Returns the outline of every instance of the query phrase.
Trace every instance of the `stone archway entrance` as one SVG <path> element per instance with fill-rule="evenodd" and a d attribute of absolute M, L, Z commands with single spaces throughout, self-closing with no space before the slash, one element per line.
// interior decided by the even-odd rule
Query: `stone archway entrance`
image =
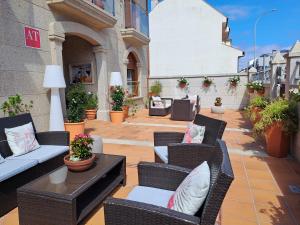
<path fill-rule="evenodd" d="M 94 68 L 95 72 L 96 85 L 97 93 L 99 101 L 99 109 L 97 115 L 98 119 L 105 120 L 109 120 L 109 96 L 108 91 L 109 83 L 108 85 L 107 59 L 106 52 L 107 54 L 107 49 L 105 45 L 107 42 L 105 38 L 100 33 L 96 32 L 88 27 L 78 23 L 72 22 L 64 21 L 62 22 L 54 22 L 50 24 L 49 29 L 49 36 L 52 64 L 64 66 L 63 51 L 63 44 L 69 37 L 74 38 L 80 39 L 84 42 L 89 43 L 90 47 L 91 45 L 92 54 L 94 54 L 94 60 L 95 64 Z M 63 107 L 64 111 L 66 109 L 65 102 L 65 95 L 63 91 L 61 94 Z"/>

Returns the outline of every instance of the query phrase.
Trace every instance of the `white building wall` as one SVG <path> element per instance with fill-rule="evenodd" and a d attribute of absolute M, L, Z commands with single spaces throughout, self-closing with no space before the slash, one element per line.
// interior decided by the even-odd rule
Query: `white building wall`
<path fill-rule="evenodd" d="M 214 74 L 220 74 L 237 73 L 238 65 L 238 57 L 243 55 L 242 51 L 226 45 L 222 43 L 222 24 L 228 19 L 215 9 L 202 0 L 165 0 L 157 5 L 150 14 L 150 36 L 151 40 L 150 45 L 150 77 L 165 77 L 185 75 Z"/>

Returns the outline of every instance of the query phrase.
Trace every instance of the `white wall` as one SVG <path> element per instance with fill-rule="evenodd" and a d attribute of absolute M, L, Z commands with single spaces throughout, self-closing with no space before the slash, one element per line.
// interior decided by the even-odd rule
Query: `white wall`
<path fill-rule="evenodd" d="M 220 74 L 237 73 L 238 65 L 238 57 L 244 54 L 240 50 L 233 48 L 222 43 L 222 24 L 226 21 L 226 17 L 206 3 L 201 0 L 165 0 L 157 5 L 150 14 L 150 36 L 151 40 L 150 45 L 150 77 L 162 76 L 167 77 L 173 76 L 188 75 L 190 76 L 204 74 Z"/>

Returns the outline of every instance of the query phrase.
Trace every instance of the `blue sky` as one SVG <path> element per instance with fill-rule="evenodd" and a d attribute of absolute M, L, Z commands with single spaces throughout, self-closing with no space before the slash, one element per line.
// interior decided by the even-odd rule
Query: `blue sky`
<path fill-rule="evenodd" d="M 256 18 L 262 13 L 268 10 L 275 8 L 278 10 L 263 17 L 258 24 L 257 29 L 257 54 L 266 53 L 276 50 L 289 48 L 294 44 L 296 40 L 300 40 L 300 0 L 224 0 L 207 0 L 208 3 L 220 10 L 223 14 L 229 18 L 229 25 L 231 29 L 231 37 L 233 41 L 233 45 L 245 51 L 246 55 L 241 61 L 241 66 L 245 65 L 245 62 L 253 58 L 253 29 Z"/>

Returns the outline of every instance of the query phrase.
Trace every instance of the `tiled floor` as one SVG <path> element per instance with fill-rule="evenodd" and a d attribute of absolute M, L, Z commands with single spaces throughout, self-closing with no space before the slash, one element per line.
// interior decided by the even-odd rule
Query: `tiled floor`
<path fill-rule="evenodd" d="M 260 157 L 256 155 L 264 155 L 263 149 L 264 145 L 263 141 L 256 141 L 251 135 L 251 124 L 245 120 L 240 112 L 232 111 L 226 111 L 225 115 L 219 116 L 213 115 L 207 110 L 202 110 L 201 113 L 218 118 L 226 120 L 228 123 L 227 128 L 224 134 L 224 139 L 227 143 L 230 152 L 230 156 L 235 176 L 235 179 L 229 191 L 223 204 L 220 216 L 222 225 L 296 225 L 300 224 L 300 194 L 295 194 L 290 191 L 288 185 L 300 185 L 300 164 L 290 159 L 277 159 L 269 157 Z M 183 131 L 187 123 L 183 122 L 170 121 L 167 117 L 147 117 L 147 111 L 142 111 L 134 118 L 127 119 L 127 122 L 121 125 L 114 125 L 108 122 L 94 121 L 87 123 L 87 131 L 91 133 L 101 135 L 106 143 L 104 145 L 104 153 L 127 155 L 127 185 L 119 189 L 114 193 L 114 197 L 125 198 L 130 190 L 137 184 L 137 175 L 136 164 L 140 161 L 154 161 L 151 144 L 153 143 L 153 131 Z M 104 225 L 103 209 L 100 205 L 94 212 L 84 223 L 88 225 Z M 4 217 L 0 223 L 2 225 L 18 225 L 18 219 L 17 208 Z M 256 149 L 260 154 L 252 154 Z"/>

